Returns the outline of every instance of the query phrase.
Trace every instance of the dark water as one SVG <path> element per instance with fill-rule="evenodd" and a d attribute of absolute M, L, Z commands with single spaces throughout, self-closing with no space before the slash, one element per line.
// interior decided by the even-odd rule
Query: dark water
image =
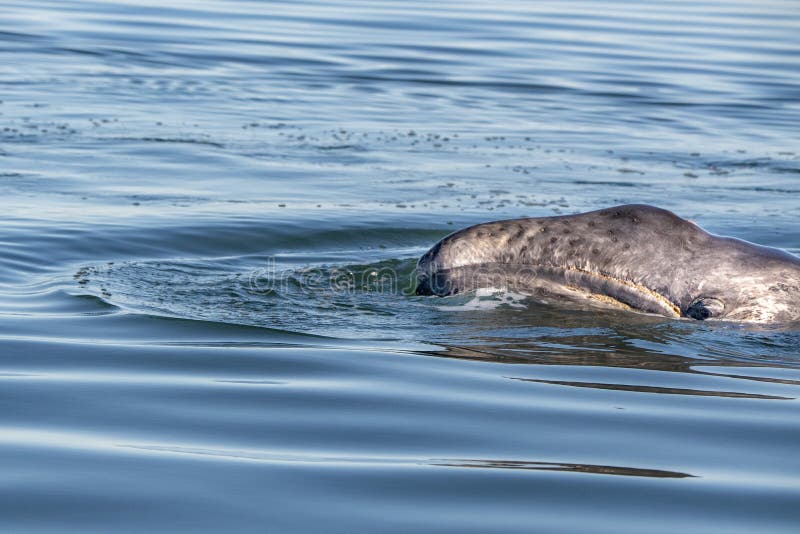
<path fill-rule="evenodd" d="M 11 1 L 0 3 L 0 522 L 3 531 L 426 532 L 643 531 L 795 532 L 800 521 L 800 333 L 790 330 L 680 321 L 617 313 L 528 307 L 514 295 L 484 294 L 447 300 L 406 296 L 416 258 L 440 237 L 465 224 L 507 217 L 570 213 L 633 201 L 667 207 L 713 231 L 800 253 L 800 5 L 795 2 L 363 2 Z"/>

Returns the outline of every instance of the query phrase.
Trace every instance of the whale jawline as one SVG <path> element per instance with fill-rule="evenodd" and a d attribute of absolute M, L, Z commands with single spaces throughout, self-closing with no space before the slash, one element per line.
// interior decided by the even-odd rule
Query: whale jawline
<path fill-rule="evenodd" d="M 424 296 L 447 296 L 470 292 L 483 287 L 496 287 L 531 296 L 557 296 L 572 300 L 587 299 L 618 308 L 676 318 L 683 316 L 680 307 L 661 293 L 636 282 L 618 278 L 608 274 L 590 271 L 573 266 L 560 267 L 547 265 L 498 263 L 485 263 L 439 270 L 433 273 L 420 275 L 415 293 Z"/>

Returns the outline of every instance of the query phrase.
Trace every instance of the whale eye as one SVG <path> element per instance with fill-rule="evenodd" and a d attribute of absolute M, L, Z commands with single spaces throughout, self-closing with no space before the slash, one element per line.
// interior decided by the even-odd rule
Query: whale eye
<path fill-rule="evenodd" d="M 686 310 L 686 316 L 698 320 L 705 320 L 714 317 L 720 317 L 724 311 L 724 303 L 718 299 L 711 297 L 697 297 Z"/>

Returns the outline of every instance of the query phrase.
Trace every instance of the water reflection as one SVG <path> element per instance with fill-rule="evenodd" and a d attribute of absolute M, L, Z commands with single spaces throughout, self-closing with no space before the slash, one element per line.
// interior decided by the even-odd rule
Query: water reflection
<path fill-rule="evenodd" d="M 708 396 L 738 398 L 781 400 L 793 400 L 795 398 L 770 395 L 756 394 L 726 391 L 716 391 L 669 387 L 661 387 L 641 385 L 600 383 L 533 379 L 517 377 L 508 377 L 514 380 L 547 384 L 560 385 L 618 391 L 630 391 L 644 393 L 650 393 L 680 395 Z"/>
<path fill-rule="evenodd" d="M 505 469 L 545 471 L 558 471 L 593 474 L 627 476 L 661 478 L 694 478 L 695 475 L 681 472 L 653 469 L 616 466 L 569 463 L 547 462 L 534 462 L 510 460 L 445 459 L 435 461 L 432 465 L 467 468 Z"/>
<path fill-rule="evenodd" d="M 720 397 L 759 400 L 792 400 L 798 397 L 795 387 L 800 384 L 791 374 L 800 366 L 795 349 L 800 338 L 797 332 L 754 331 L 740 325 L 707 325 L 628 313 L 599 310 L 569 310 L 533 304 L 523 310 L 503 309 L 486 310 L 476 314 L 462 314 L 462 325 L 452 324 L 453 333 L 432 353 L 439 357 L 527 367 L 523 373 L 502 373 L 505 377 L 516 381 L 613 391 L 701 397 Z M 782 386 L 765 391 L 766 383 Z M 697 387 L 700 377 L 706 377 L 702 387 Z"/>

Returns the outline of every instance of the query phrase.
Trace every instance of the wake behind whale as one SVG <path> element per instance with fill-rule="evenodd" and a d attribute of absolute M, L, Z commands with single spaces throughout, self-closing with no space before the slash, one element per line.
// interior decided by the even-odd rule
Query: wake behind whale
<path fill-rule="evenodd" d="M 800 321 L 800 258 L 786 252 L 733 238 L 716 236 L 666 210 L 646 205 L 625 205 L 576 215 L 506 220 L 475 225 L 448 235 L 422 256 L 418 263 L 417 294 L 445 296 L 490 287 L 500 287 L 548 300 L 586 301 L 593 304 L 668 316 L 764 323 L 783 323 Z"/>

